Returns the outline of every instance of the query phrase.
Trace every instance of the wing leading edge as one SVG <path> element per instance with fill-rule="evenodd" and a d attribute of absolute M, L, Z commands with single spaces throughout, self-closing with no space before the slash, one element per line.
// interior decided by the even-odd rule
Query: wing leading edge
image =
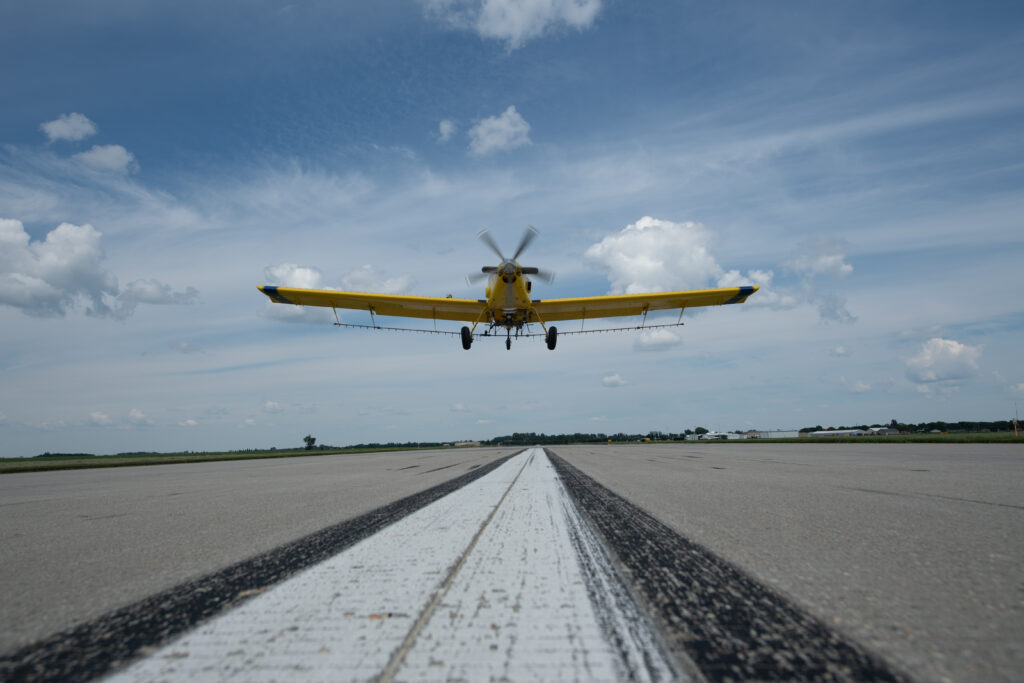
<path fill-rule="evenodd" d="M 372 311 L 374 315 L 408 317 L 474 322 L 480 319 L 485 303 L 477 300 L 368 293 L 305 289 L 270 286 L 259 286 L 258 289 L 276 303 Z"/>
<path fill-rule="evenodd" d="M 758 290 L 759 286 L 736 287 L 682 291 L 539 300 L 533 302 L 533 307 L 540 319 L 545 322 L 622 316 L 640 315 L 650 311 L 743 303 L 752 294 Z"/>

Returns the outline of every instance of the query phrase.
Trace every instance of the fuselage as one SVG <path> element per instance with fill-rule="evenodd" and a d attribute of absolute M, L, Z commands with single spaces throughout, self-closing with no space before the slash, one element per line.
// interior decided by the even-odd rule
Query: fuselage
<path fill-rule="evenodd" d="M 532 313 L 531 296 L 532 283 L 522 272 L 521 266 L 515 261 L 507 260 L 499 266 L 496 273 L 490 278 L 485 293 L 488 311 L 491 317 L 490 322 L 508 329 L 521 328 L 525 323 L 538 322 L 536 315 Z"/>

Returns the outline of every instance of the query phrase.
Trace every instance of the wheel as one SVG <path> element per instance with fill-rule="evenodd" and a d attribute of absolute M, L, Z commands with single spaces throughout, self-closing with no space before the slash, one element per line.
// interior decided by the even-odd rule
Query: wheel
<path fill-rule="evenodd" d="M 549 350 L 554 350 L 556 345 L 557 339 L 557 328 L 553 326 L 548 329 L 546 337 L 547 346 Z"/>
<path fill-rule="evenodd" d="M 462 345 L 465 350 L 469 350 L 471 346 L 472 342 L 472 334 L 467 326 L 462 326 L 461 333 Z"/>
<path fill-rule="evenodd" d="M 506 342 L 506 349 L 509 350 L 510 350 L 511 346 L 511 338 L 509 337 L 507 337 Z"/>

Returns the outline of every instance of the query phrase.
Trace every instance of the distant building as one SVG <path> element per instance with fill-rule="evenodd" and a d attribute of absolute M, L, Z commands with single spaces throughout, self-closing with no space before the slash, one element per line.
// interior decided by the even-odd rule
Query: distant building
<path fill-rule="evenodd" d="M 809 437 L 840 437 L 863 436 L 870 434 L 867 431 L 859 429 L 847 429 L 843 430 L 826 430 L 810 432 Z"/>
<path fill-rule="evenodd" d="M 775 430 L 773 431 L 760 431 L 752 432 L 749 438 L 770 439 L 793 438 L 798 438 L 802 435 L 796 430 Z"/>
<path fill-rule="evenodd" d="M 896 429 L 889 427 L 873 427 L 868 430 L 870 435 L 895 435 L 900 433 L 898 429 Z"/>

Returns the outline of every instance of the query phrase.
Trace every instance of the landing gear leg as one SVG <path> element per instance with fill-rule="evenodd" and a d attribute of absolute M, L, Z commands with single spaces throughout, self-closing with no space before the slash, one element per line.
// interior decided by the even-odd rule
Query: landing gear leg
<path fill-rule="evenodd" d="M 557 328 L 553 326 L 548 328 L 546 339 L 547 346 L 549 350 L 554 350 L 556 345 L 557 339 Z"/>
<path fill-rule="evenodd" d="M 506 349 L 510 351 L 511 345 L 511 339 L 509 335 L 507 335 L 506 342 Z"/>
<path fill-rule="evenodd" d="M 471 346 L 472 342 L 472 334 L 467 326 L 463 326 L 461 330 L 461 335 L 462 345 L 465 350 L 469 350 Z"/>

